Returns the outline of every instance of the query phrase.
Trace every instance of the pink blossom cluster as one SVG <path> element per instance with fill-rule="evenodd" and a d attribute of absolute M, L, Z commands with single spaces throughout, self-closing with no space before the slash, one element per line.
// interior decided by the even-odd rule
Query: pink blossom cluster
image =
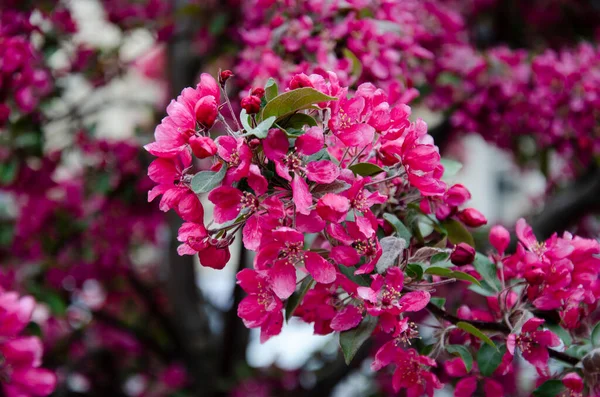
<path fill-rule="evenodd" d="M 560 328 L 574 330 L 595 325 L 589 318 L 596 306 L 600 244 L 566 234 L 539 244 L 523 219 L 516 224 L 521 244 L 514 255 L 505 254 L 511 237 L 506 229 L 494 226 L 489 239 L 497 251 L 488 257 L 476 253 L 468 229 L 486 225 L 487 219 L 475 208 L 463 208 L 471 195 L 463 185 L 446 185 L 440 156 L 423 120 L 410 121 L 410 108 L 404 104 L 390 104 L 387 93 L 366 82 L 353 91 L 341 85 L 335 73 L 293 75 L 282 93 L 272 79 L 263 87 L 255 87 L 241 101 L 241 114 L 232 118 L 230 101 L 225 92 L 232 73 L 224 70 L 217 80 L 205 73 L 195 88 L 186 88 L 170 105 L 147 150 L 158 158 L 149 166 L 149 176 L 157 185 L 148 193 L 149 202 L 162 195 L 159 206 L 164 212 L 173 209 L 185 220 L 179 231 L 180 255 L 197 254 L 203 266 L 222 269 L 230 259 L 229 246 L 235 238 L 241 238 L 246 249 L 255 252 L 252 268 L 242 269 L 237 275 L 238 284 L 248 294 L 238 306 L 238 315 L 248 328 L 261 328 L 261 342 L 279 334 L 286 319 L 294 316 L 314 325 L 315 334 L 340 333 L 340 344 L 347 361 L 357 352 L 346 346 L 360 337 L 377 341 L 372 367 L 395 393 L 404 388 L 409 395 L 431 395 L 445 383 L 453 383 L 456 395 L 471 396 L 481 385 L 488 395 L 505 395 L 515 391 L 515 358 L 518 354 L 537 369 L 539 388 L 552 381 L 549 363 L 550 357 L 572 362 L 578 358 L 559 352 L 565 342 L 547 328 L 546 313 L 558 313 Z M 576 395 L 585 388 L 581 376 L 559 371 L 560 387 Z M 421 335 L 423 327 L 434 328 L 429 350 L 413 344 Z M 203 194 L 214 206 L 213 218 L 206 218 L 201 198 Z M 493 355 L 493 365 L 477 362 L 471 357 Z M 486 297 L 487 307 L 482 308 L 472 294 Z M 432 224 L 426 232 L 415 219 Z M 427 312 L 434 316 L 440 325 L 431 325 Z M 463 295 L 472 297 L 464 302 L 456 300 Z"/>
<path fill-rule="evenodd" d="M 36 336 L 28 336 L 24 331 L 31 320 L 36 304 L 35 300 L 30 296 L 20 296 L 16 292 L 1 290 L 0 295 L 0 352 L 2 359 L 0 366 L 0 373 L 3 395 L 10 397 L 38 397 L 51 395 L 56 386 L 57 378 L 54 372 L 45 368 L 41 368 L 43 351 L 42 341 Z"/>
<path fill-rule="evenodd" d="M 527 299 L 537 309 L 543 311 L 557 311 L 560 317 L 560 324 L 568 329 L 576 329 L 587 323 L 591 314 L 595 311 L 600 295 L 600 281 L 597 277 L 600 273 L 600 242 L 575 236 L 567 232 L 561 237 L 554 235 L 544 242 L 538 242 L 531 227 L 521 218 L 517 223 L 516 230 L 519 241 L 516 252 L 502 259 L 503 276 L 506 281 L 524 279 L 527 284 Z M 490 238 L 500 255 L 504 253 L 508 233 L 498 225 L 492 231 Z"/>
<path fill-rule="evenodd" d="M 219 83 L 208 74 L 203 74 L 197 88 L 186 88 L 167 108 L 168 115 L 155 130 L 155 140 L 145 148 L 158 158 L 150 165 L 148 176 L 158 184 L 149 193 L 149 201 L 162 194 L 159 207 L 165 211 L 173 208 L 185 221 L 179 232 L 180 254 L 198 254 L 201 265 L 221 269 L 230 259 L 229 246 L 240 229 L 244 246 L 256 254 L 252 269 L 243 269 L 237 274 L 238 283 L 249 294 L 238 306 L 238 314 L 249 328 L 261 328 L 262 342 L 280 333 L 284 321 L 283 310 L 314 324 L 315 332 L 322 334 L 349 331 L 366 322 L 373 322 L 379 332 L 390 335 L 396 353 L 389 355 L 383 347 L 374 369 L 394 364 L 399 368 L 419 368 L 408 380 L 395 380 L 394 389 L 407 388 L 417 395 L 442 386 L 428 368 L 436 365 L 434 360 L 396 346 L 419 335 L 406 314 L 423 310 L 430 300 L 430 288 L 407 276 L 397 262 L 408 260 L 409 237 L 394 237 L 383 213 L 387 207 L 405 211 L 410 205 L 425 213 L 438 212 L 432 218 L 477 227 L 487 222 L 475 208 L 458 210 L 471 196 L 461 184 L 449 187 L 440 179 L 444 171 L 439 154 L 423 121 L 410 122 L 410 108 L 405 105 L 390 105 L 386 93 L 371 84 L 361 84 L 353 94 L 341 85 L 335 73 L 292 76 L 287 91 L 273 98 L 269 92 L 273 87 L 252 89 L 250 96 L 242 100 L 241 129 L 228 125 L 220 111 L 229 108 L 228 98 L 220 94 L 230 73 L 222 72 Z M 205 193 L 215 207 L 212 221 L 206 226 L 199 193 Z M 277 103 L 300 103 L 307 94 L 315 105 L 308 110 L 273 107 Z M 309 287 L 290 310 L 289 305 L 299 283 Z M 221 123 L 227 134 L 212 138 L 213 126 Z M 194 172 L 194 157 L 200 161 L 202 171 Z M 465 246 L 466 255 L 475 255 Z M 461 251 L 457 256 L 469 261 Z"/>
<path fill-rule="evenodd" d="M 53 88 L 53 83 L 50 72 L 44 63 L 43 56 L 32 40 L 33 35 L 40 33 L 40 27 L 31 23 L 32 10 L 24 11 L 20 10 L 18 5 L 6 4 L 0 11 L 0 128 L 6 123 L 13 112 L 29 114 L 35 111 L 38 106 L 40 99 L 50 94 Z M 54 12 L 42 16 L 52 23 L 58 32 L 71 33 L 76 28 L 67 10 L 56 5 Z M 51 3 L 59 3 L 55 1 Z"/>
<path fill-rule="evenodd" d="M 451 119 L 454 128 L 459 131 L 475 132 L 499 146 L 513 151 L 518 158 L 531 159 L 544 152 L 554 152 L 565 164 L 561 173 L 568 176 L 577 175 L 579 169 L 589 166 L 600 151 L 600 143 L 593 137 L 599 121 L 596 110 L 600 103 L 600 51 L 589 44 L 582 44 L 575 48 L 557 51 L 547 50 L 531 59 L 526 51 L 497 48 L 482 54 L 467 46 L 449 47 L 437 59 L 438 71 L 433 77 L 434 95 L 427 100 L 433 107 L 442 108 L 456 107 Z M 529 148 L 525 143 L 533 145 L 534 149 Z"/>
<path fill-rule="evenodd" d="M 414 87 L 425 82 L 424 65 L 431 63 L 440 49 L 445 45 L 464 42 L 466 35 L 462 18 L 451 6 L 437 1 L 338 1 L 328 2 L 318 1 L 256 0 L 243 3 L 245 19 L 239 34 L 244 47 L 234 71 L 244 85 L 263 85 L 269 76 L 286 85 L 292 76 L 299 73 L 322 73 L 327 70 L 335 71 L 343 84 L 350 85 L 367 81 L 375 83 L 388 92 L 391 104 L 397 101 L 407 103 L 420 94 Z"/>

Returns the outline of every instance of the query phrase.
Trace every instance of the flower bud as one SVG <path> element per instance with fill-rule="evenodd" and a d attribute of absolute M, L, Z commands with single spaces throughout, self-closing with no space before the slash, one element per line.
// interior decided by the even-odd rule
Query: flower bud
<path fill-rule="evenodd" d="M 289 88 L 292 90 L 299 88 L 312 87 L 313 87 L 313 85 L 309 78 L 306 74 L 302 73 L 303 74 L 298 74 L 292 77 L 292 78 L 289 84 Z"/>
<path fill-rule="evenodd" d="M 492 245 L 498 252 L 498 253 L 503 254 L 507 248 L 509 244 L 510 240 L 510 235 L 508 231 L 503 226 L 499 225 L 494 225 L 490 231 L 489 240 Z"/>
<path fill-rule="evenodd" d="M 197 121 L 201 125 L 207 129 L 211 127 L 214 123 L 218 115 L 218 111 L 216 99 L 212 96 L 207 96 L 200 99 L 196 104 L 194 109 Z"/>
<path fill-rule="evenodd" d="M 234 76 L 233 72 L 230 70 L 223 70 L 225 71 L 221 71 L 219 75 L 219 82 L 221 86 L 224 86 L 227 81 L 230 77 Z"/>
<path fill-rule="evenodd" d="M 260 110 L 261 100 L 258 96 L 252 95 L 249 96 L 241 100 L 241 104 L 242 108 L 246 110 L 247 114 L 255 114 L 259 112 Z"/>
<path fill-rule="evenodd" d="M 476 252 L 474 248 L 469 245 L 465 243 L 458 243 L 455 247 L 450 256 L 450 260 L 454 265 L 459 266 L 470 264 L 472 263 L 475 257 Z"/>
<path fill-rule="evenodd" d="M 486 224 L 487 220 L 483 214 L 477 210 L 473 208 L 468 208 L 458 213 L 459 219 L 466 225 L 470 227 L 479 227 Z"/>
<path fill-rule="evenodd" d="M 447 205 L 456 207 L 460 206 L 470 199 L 471 195 L 467 188 L 460 184 L 456 184 L 449 188 L 444 197 L 444 200 Z"/>
<path fill-rule="evenodd" d="M 202 136 L 192 136 L 189 140 L 190 146 L 195 157 L 201 159 L 213 156 L 217 153 L 217 148 L 214 142 L 211 138 Z"/>
<path fill-rule="evenodd" d="M 261 98 L 264 96 L 265 92 L 266 91 L 262 88 L 258 87 L 253 89 L 252 88 L 251 95 L 259 96 L 257 97 Z"/>

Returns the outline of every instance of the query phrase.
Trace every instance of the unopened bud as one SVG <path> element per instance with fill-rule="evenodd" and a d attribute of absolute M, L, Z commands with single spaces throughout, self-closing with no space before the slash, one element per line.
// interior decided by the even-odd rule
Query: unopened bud
<path fill-rule="evenodd" d="M 476 253 L 475 249 L 469 245 L 465 243 L 458 243 L 455 247 L 450 256 L 451 261 L 454 265 L 459 266 L 470 264 L 472 263 L 475 257 Z"/>
<path fill-rule="evenodd" d="M 458 214 L 459 219 L 466 225 L 470 227 L 479 227 L 486 224 L 487 220 L 483 214 L 477 210 L 473 208 L 467 208 Z"/>
<path fill-rule="evenodd" d="M 259 112 L 260 110 L 261 100 L 258 96 L 252 95 L 249 96 L 241 100 L 241 104 L 242 108 L 246 110 L 247 114 L 255 114 Z"/>
<path fill-rule="evenodd" d="M 221 71 L 219 75 L 219 82 L 221 86 L 224 86 L 227 81 L 230 77 L 234 76 L 233 72 L 230 70 L 223 70 L 225 71 Z"/>

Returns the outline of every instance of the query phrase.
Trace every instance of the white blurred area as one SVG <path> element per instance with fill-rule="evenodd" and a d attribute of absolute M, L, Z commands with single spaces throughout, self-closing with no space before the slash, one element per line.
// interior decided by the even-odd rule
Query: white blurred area
<path fill-rule="evenodd" d="M 468 205 L 477 208 L 485 214 L 490 224 L 503 223 L 510 227 L 518 217 L 530 212 L 531 198 L 540 194 L 544 188 L 544 177 L 534 172 L 522 172 L 512 165 L 510 156 L 491 146 L 474 134 L 462 139 L 464 156 L 463 169 L 450 181 L 463 184 L 472 192 L 472 200 Z M 140 126 L 146 130 L 153 130 L 154 126 L 148 124 L 151 119 L 150 105 L 163 102 L 164 87 L 143 77 L 138 71 L 133 69 L 97 91 L 85 83 L 81 78 L 74 77 L 65 81 L 65 94 L 63 100 L 54 104 L 48 112 L 52 114 L 61 114 L 78 105 L 82 112 L 96 108 L 102 109 L 86 120 L 98 122 L 96 135 L 106 138 L 131 138 Z M 247 352 L 249 364 L 256 367 L 266 367 L 274 364 L 286 369 L 298 369 L 316 351 L 336 344 L 334 336 L 315 336 L 311 326 L 295 320 L 284 326 L 282 334 L 260 345 L 258 332 L 252 331 L 250 344 Z M 76 37 L 77 42 L 109 50 L 114 49 L 123 43 L 120 53 L 121 62 L 131 62 L 156 46 L 150 33 L 140 29 L 126 36 L 105 21 L 97 0 L 73 0 L 71 5 L 81 30 Z M 198 285 L 212 305 L 220 310 L 230 308 L 238 260 L 240 239 L 238 238 L 231 249 L 232 255 L 230 262 L 224 270 L 218 271 L 198 266 Z M 335 396 L 363 396 L 368 383 L 364 374 L 369 371 L 368 366 L 348 379 L 336 390 Z M 63 120 L 49 126 L 46 132 L 51 147 L 63 147 L 70 137 L 62 132 L 65 126 Z M 52 66 L 60 69 L 72 49 L 67 49 L 57 52 Z M 438 116 L 421 111 L 414 111 L 433 125 L 440 121 Z M 207 221 L 211 219 L 210 203 L 204 199 Z M 449 395 L 447 390 L 441 390 L 436 396 Z"/>

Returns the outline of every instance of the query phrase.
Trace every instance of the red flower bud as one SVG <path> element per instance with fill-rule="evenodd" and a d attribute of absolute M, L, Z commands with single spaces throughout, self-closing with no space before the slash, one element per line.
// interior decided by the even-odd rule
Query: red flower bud
<path fill-rule="evenodd" d="M 241 105 L 243 109 L 245 109 L 248 114 L 255 114 L 259 112 L 261 103 L 261 100 L 258 96 L 252 95 L 249 96 L 241 100 Z"/>
<path fill-rule="evenodd" d="M 471 195 L 469 191 L 461 184 L 456 184 L 450 187 L 444 196 L 444 200 L 447 205 L 456 207 L 460 206 L 470 199 Z"/>
<path fill-rule="evenodd" d="M 479 227 L 486 224 L 487 220 L 483 214 L 477 210 L 473 208 L 468 208 L 458 213 L 459 219 L 466 225 L 470 227 Z"/>
<path fill-rule="evenodd" d="M 498 252 L 498 253 L 503 254 L 507 248 L 509 244 L 510 240 L 510 235 L 508 231 L 503 226 L 497 225 L 492 227 L 490 231 L 489 240 L 492 245 Z"/>
<path fill-rule="evenodd" d="M 215 97 L 211 96 L 207 96 L 202 98 L 197 102 L 195 106 L 195 110 L 196 120 L 204 127 L 208 129 L 213 125 L 216 119 L 218 114 L 217 103 Z"/>
<path fill-rule="evenodd" d="M 221 71 L 219 77 L 219 82 L 221 86 L 225 85 L 225 84 L 230 77 L 234 76 L 233 72 L 230 70 L 223 70 L 225 71 Z"/>
<path fill-rule="evenodd" d="M 299 88 L 309 87 L 313 87 L 313 85 L 309 78 L 306 74 L 302 73 L 303 74 L 298 74 L 292 77 L 292 78 L 289 84 L 289 88 L 292 90 Z"/>
<path fill-rule="evenodd" d="M 450 256 L 450 259 L 453 264 L 459 266 L 470 264 L 472 263 L 475 257 L 476 252 L 474 248 L 469 245 L 465 243 L 460 243 L 456 245 Z"/>
<path fill-rule="evenodd" d="M 213 156 L 217 153 L 217 148 L 214 142 L 211 138 L 202 136 L 193 136 L 189 139 L 189 143 L 193 153 L 197 158 L 201 159 Z"/>
<path fill-rule="evenodd" d="M 258 87 L 253 89 L 252 88 L 251 95 L 259 96 L 257 97 L 261 98 L 264 96 L 265 92 L 266 91 L 262 88 Z"/>

